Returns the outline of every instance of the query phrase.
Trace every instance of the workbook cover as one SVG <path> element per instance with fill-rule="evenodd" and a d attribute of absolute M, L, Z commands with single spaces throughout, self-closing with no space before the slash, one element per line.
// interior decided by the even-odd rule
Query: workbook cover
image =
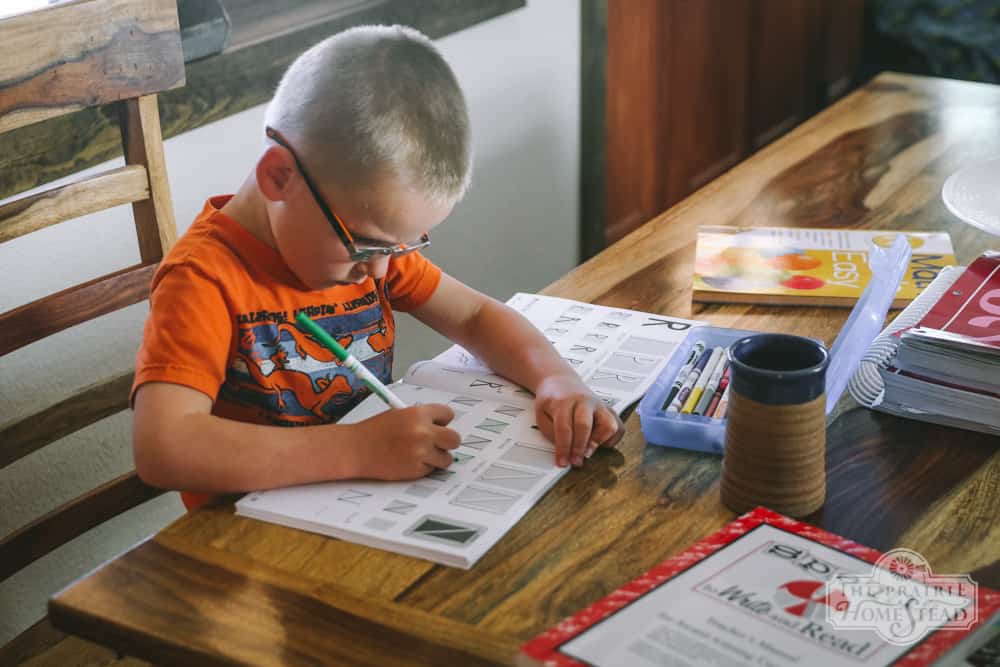
<path fill-rule="evenodd" d="M 1000 592 L 981 586 L 966 574 L 935 573 L 919 552 L 901 548 L 882 553 L 760 506 L 522 645 L 517 664 L 521 667 L 662 667 L 666 665 L 762 665 L 772 667 L 914 666 L 931 664 L 968 667 L 994 664 L 1000 638 Z"/>
<path fill-rule="evenodd" d="M 913 251 L 910 264 L 902 279 L 892 306 L 898 309 L 913 300 L 938 274 L 942 268 L 956 263 L 949 235 L 945 232 L 926 233 L 879 230 L 815 229 L 805 228 L 704 226 L 698 230 L 693 300 L 701 302 L 744 303 L 834 306 L 853 306 L 872 277 L 868 262 L 872 244 L 888 248 L 898 234 L 905 234 Z"/>

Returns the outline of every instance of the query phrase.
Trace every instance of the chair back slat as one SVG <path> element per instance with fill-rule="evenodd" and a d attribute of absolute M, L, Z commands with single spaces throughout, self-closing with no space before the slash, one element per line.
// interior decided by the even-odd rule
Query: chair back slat
<path fill-rule="evenodd" d="M 160 91 L 184 85 L 184 68 L 175 0 L 91 0 L 52 6 L 41 10 L 12 17 L 3 21 L 3 38 L 0 42 L 0 133 L 68 112 Z"/>
<path fill-rule="evenodd" d="M 146 95 L 125 102 L 120 124 L 126 163 L 142 165 L 146 169 L 149 180 L 150 197 L 132 204 L 141 258 L 144 263 L 158 262 L 177 239 L 166 171 L 159 114 L 155 95 Z"/>
<path fill-rule="evenodd" d="M 143 165 L 127 165 L 67 184 L 14 200 L 0 206 L 0 243 L 4 242 L 64 221 L 117 206 L 147 199 L 150 195 L 147 173 Z"/>
<path fill-rule="evenodd" d="M 84 389 L 72 396 L 39 412 L 7 425 L 0 425 L 0 469 L 61 438 L 129 407 L 128 399 L 134 373 L 128 372 Z"/>
<path fill-rule="evenodd" d="M 10 535 L 0 540 L 0 581 L 4 580 L 28 564 L 105 521 L 163 493 L 163 489 L 157 489 L 144 484 L 133 471 L 119 477 L 63 505 Z"/>
<path fill-rule="evenodd" d="M 139 302 L 148 297 L 155 264 L 147 265 L 140 264 L 42 298 L 0 315 L 0 356 L 75 325 Z"/>

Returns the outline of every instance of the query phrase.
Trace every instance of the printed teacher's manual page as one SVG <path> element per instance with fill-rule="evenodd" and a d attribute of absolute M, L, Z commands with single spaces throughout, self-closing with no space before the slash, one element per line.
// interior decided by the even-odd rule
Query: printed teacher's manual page
<path fill-rule="evenodd" d="M 483 556 L 569 469 L 555 466 L 554 448 L 534 424 L 534 397 L 526 390 L 493 373 L 462 347 L 454 346 L 434 359 L 414 364 L 392 389 L 406 404 L 439 403 L 450 405 L 456 415 L 450 426 L 461 434 L 461 446 L 453 452 L 453 464 L 418 480 L 401 482 L 350 480 L 292 487 L 248 494 L 236 504 L 237 514 L 327 535 L 466 569 Z M 652 384 L 680 342 L 698 322 L 520 292 L 507 302 L 537 327 L 607 406 L 619 414 L 637 401 Z M 341 420 L 341 424 L 358 422 L 388 409 L 376 396 L 370 396 Z"/>
<path fill-rule="evenodd" d="M 912 667 L 933 664 L 943 667 L 994 666 L 1000 635 L 1000 592 L 981 586 L 966 574 L 936 574 L 920 553 L 902 548 L 883 553 L 760 506 L 525 643 L 517 660 L 518 667 L 670 667 L 691 665 L 789 667 Z"/>

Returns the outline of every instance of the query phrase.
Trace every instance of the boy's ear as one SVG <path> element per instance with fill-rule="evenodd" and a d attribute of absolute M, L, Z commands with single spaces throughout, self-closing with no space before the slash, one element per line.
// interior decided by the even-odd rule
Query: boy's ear
<path fill-rule="evenodd" d="M 293 159 L 287 150 L 280 146 L 274 145 L 268 147 L 256 164 L 256 179 L 259 190 L 270 201 L 284 201 L 288 196 L 288 191 L 294 176 L 296 167 Z"/>

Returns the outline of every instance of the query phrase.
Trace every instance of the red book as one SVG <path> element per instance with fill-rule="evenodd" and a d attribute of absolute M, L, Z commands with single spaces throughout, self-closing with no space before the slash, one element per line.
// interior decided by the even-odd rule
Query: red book
<path fill-rule="evenodd" d="M 764 508 L 757 508 L 523 645 L 517 663 L 523 666 L 649 667 L 667 665 L 765 665 L 769 667 L 840 665 L 928 665 L 943 658 L 950 665 L 993 665 L 1000 645 L 1000 592 L 977 585 L 966 575 L 935 574 L 918 553 L 903 549 L 880 552 Z"/>
<path fill-rule="evenodd" d="M 970 264 L 952 286 L 942 295 L 911 332 L 926 338 L 933 338 L 947 343 L 971 345 L 979 349 L 993 349 L 1000 354 L 1000 253 L 987 252 Z"/>

